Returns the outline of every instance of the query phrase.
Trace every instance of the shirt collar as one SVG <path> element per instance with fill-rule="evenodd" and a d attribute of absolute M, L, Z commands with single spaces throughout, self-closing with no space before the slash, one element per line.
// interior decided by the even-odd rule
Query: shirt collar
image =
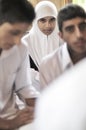
<path fill-rule="evenodd" d="M 63 70 L 65 70 L 71 67 L 72 65 L 73 67 L 73 63 L 69 54 L 67 47 L 67 43 L 64 43 L 63 47 L 62 48 L 62 60 L 63 64 L 62 62 L 63 67 L 62 65 Z"/>
<path fill-rule="evenodd" d="M 7 57 L 13 53 L 17 47 L 16 45 L 11 48 L 12 49 L 4 50 L 2 52 L 0 58 L 3 59 Z"/>

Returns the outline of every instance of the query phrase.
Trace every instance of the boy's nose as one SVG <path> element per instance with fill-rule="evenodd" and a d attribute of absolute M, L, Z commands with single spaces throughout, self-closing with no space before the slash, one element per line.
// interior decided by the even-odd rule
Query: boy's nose
<path fill-rule="evenodd" d="M 80 31 L 79 27 L 76 28 L 76 33 L 77 37 L 81 37 L 83 35 L 81 29 Z"/>
<path fill-rule="evenodd" d="M 21 38 L 19 37 L 17 38 L 15 38 L 15 44 L 18 44 L 16 45 L 20 44 L 21 40 Z"/>

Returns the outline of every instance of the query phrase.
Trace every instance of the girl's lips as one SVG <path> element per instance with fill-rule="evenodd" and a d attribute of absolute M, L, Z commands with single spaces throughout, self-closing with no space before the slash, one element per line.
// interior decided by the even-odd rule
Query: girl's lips
<path fill-rule="evenodd" d="M 52 30 L 44 30 L 44 33 L 49 34 L 53 33 L 52 32 Z"/>

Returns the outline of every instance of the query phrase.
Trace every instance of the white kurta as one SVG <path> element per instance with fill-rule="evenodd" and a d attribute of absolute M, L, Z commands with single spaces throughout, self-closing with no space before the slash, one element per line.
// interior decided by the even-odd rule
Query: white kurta
<path fill-rule="evenodd" d="M 9 50 L 3 51 L 0 57 L 0 117 L 4 117 L 9 118 L 15 114 L 17 110 L 17 108 L 15 102 L 15 93 L 22 97 L 27 98 L 29 98 L 37 96 L 36 94 L 37 94 L 35 90 L 31 85 L 30 73 L 29 68 L 29 63 L 27 51 L 26 46 L 22 44 L 18 46 L 15 46 Z M 15 82 L 15 86 L 14 84 Z"/>
<path fill-rule="evenodd" d="M 73 64 L 68 51 L 67 49 L 67 45 L 65 42 L 62 46 L 55 51 L 44 58 L 40 66 L 40 80 L 42 89 L 49 84 L 54 80 L 62 74 L 60 73 L 62 73 L 69 68 L 73 66 Z"/>

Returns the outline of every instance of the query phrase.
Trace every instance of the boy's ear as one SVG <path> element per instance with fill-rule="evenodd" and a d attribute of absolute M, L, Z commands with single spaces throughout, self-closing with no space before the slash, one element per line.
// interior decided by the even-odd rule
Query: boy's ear
<path fill-rule="evenodd" d="M 63 37 L 62 32 L 58 32 L 58 34 L 63 40 Z"/>

